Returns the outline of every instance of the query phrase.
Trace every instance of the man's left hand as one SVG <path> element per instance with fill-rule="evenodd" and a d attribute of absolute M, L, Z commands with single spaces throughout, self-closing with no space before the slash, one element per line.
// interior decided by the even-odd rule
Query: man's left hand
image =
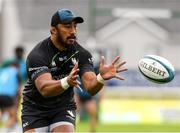
<path fill-rule="evenodd" d="M 129 70 L 128 69 L 123 67 L 123 65 L 127 62 L 125 61 L 121 61 L 121 62 L 119 61 L 120 57 L 121 56 L 118 56 L 113 60 L 111 64 L 109 64 L 109 65 L 105 63 L 105 57 L 102 56 L 101 59 L 99 70 L 100 74 L 104 80 L 108 80 L 114 78 L 116 78 L 120 80 L 124 80 L 125 79 L 118 74 L 119 73 L 125 71 Z"/>

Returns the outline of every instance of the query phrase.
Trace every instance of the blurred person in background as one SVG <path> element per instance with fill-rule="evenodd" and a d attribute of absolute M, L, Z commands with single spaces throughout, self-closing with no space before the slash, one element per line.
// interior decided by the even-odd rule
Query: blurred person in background
<path fill-rule="evenodd" d="M 97 77 L 94 71 L 92 57 L 90 53 L 80 45 L 78 44 L 77 39 L 77 24 L 84 21 L 82 17 L 75 16 L 73 12 L 67 9 L 61 9 L 54 13 L 51 19 L 51 28 L 50 30 L 51 36 L 45 39 L 35 46 L 29 54 L 26 61 L 28 80 L 24 90 L 23 91 L 22 116 L 22 120 L 23 132 L 74 132 L 75 128 L 76 114 L 76 107 L 74 99 L 74 94 L 73 87 L 79 88 L 80 82 L 76 79 L 80 77 L 84 87 L 90 95 L 94 95 L 100 91 L 104 85 L 105 80 L 108 80 L 112 78 L 116 78 L 120 80 L 125 80 L 117 73 L 128 70 L 122 66 L 127 62 L 123 61 L 119 61 L 120 57 L 118 56 L 113 60 L 111 64 L 105 64 L 105 57 L 102 57 L 99 69 L 99 73 Z"/>
<path fill-rule="evenodd" d="M 20 73 L 21 82 L 24 83 L 26 82 L 27 78 L 26 67 L 26 63 L 24 57 L 24 47 L 23 47 L 19 45 L 20 46 L 17 46 L 14 50 L 14 55 L 13 57 L 2 62 L 1 67 L 6 67 L 10 60 L 13 61 L 17 62 L 19 67 L 18 66 L 19 75 Z"/>
<path fill-rule="evenodd" d="M 16 105 L 18 110 L 19 107 L 21 102 L 22 91 L 24 87 L 23 84 L 25 84 L 25 83 L 27 79 L 26 67 L 26 63 L 24 57 L 25 51 L 23 46 L 21 45 L 17 45 L 14 49 L 14 56 L 9 59 L 6 60 L 1 63 L 1 67 L 4 68 L 2 67 L 6 67 L 9 62 L 9 61 L 13 61 L 17 63 L 18 63 L 18 71 L 20 78 L 21 83 L 19 89 L 18 93 L 20 93 L 17 96 L 17 100 Z"/>
<path fill-rule="evenodd" d="M 91 96 L 86 90 L 82 84 L 80 86 L 82 89 L 83 90 L 75 89 L 75 99 L 77 107 L 77 113 L 79 114 L 80 120 L 81 121 L 83 121 L 85 119 L 86 115 L 88 115 L 90 120 L 89 127 L 89 131 L 92 132 L 96 132 L 96 128 L 98 123 L 98 117 L 100 105 L 100 101 L 102 98 L 102 94 L 103 90 L 102 90 L 97 94 L 95 96 Z M 99 67 L 100 55 L 97 53 L 96 52 L 93 56 L 94 68 L 94 72 L 95 70 L 96 75 L 99 74 Z M 79 78 L 78 80 L 81 82 Z"/>
<path fill-rule="evenodd" d="M 4 66 L 0 68 L 0 100 L 1 118 L 1 122 L 3 122 L 4 128 L 8 131 L 10 131 L 17 127 L 17 113 L 18 107 L 17 105 L 18 101 L 18 97 L 19 93 L 18 93 L 20 85 L 20 78 L 18 68 L 19 67 L 18 62 L 17 62 L 13 60 L 6 61 L 6 64 L 2 65 Z"/>
<path fill-rule="evenodd" d="M 16 100 L 15 104 L 17 105 L 15 105 L 17 110 L 16 111 L 16 118 L 19 112 L 18 111 L 20 105 L 22 92 L 23 88 L 23 84 L 26 82 L 27 78 L 26 67 L 26 63 L 24 57 L 25 51 L 23 46 L 19 45 L 17 45 L 14 50 L 14 56 L 11 58 L 6 60 L 1 63 L 1 68 L 6 68 L 9 64 L 9 62 L 16 62 L 18 64 L 17 71 L 18 69 L 18 74 L 20 79 L 19 82 L 20 80 L 19 86 L 20 84 L 17 95 L 16 96 Z"/>
<path fill-rule="evenodd" d="M 78 90 L 80 89 L 75 89 L 75 99 L 77 107 L 77 112 L 80 118 L 80 121 L 83 121 L 85 118 L 87 114 L 89 117 L 90 122 L 89 125 L 89 131 L 92 132 L 96 132 L 96 128 L 98 123 L 98 115 L 99 111 L 100 101 L 102 97 L 101 95 L 103 94 L 101 92 L 102 90 L 97 94 L 95 96 L 91 96 L 81 84 L 82 91 Z"/>
<path fill-rule="evenodd" d="M 17 106 L 20 106 L 21 100 L 23 99 L 21 99 L 23 88 L 24 90 L 24 86 L 22 86 L 26 83 L 27 77 L 26 66 L 26 62 L 24 58 L 25 52 L 25 50 L 23 46 L 19 45 L 15 47 L 14 52 L 14 56 L 13 60 L 17 62 L 19 66 L 18 69 L 21 81 L 21 85 L 19 90 L 19 94 L 17 98 L 18 102 L 17 101 Z"/>
<path fill-rule="evenodd" d="M 27 79 L 26 67 L 26 63 L 24 57 L 24 53 L 25 55 L 24 51 L 25 53 L 24 47 L 19 45 L 19 46 L 16 47 L 14 51 L 15 59 L 13 60 L 16 60 L 18 62 L 19 66 L 19 73 L 23 84 L 24 83 L 25 83 Z"/>

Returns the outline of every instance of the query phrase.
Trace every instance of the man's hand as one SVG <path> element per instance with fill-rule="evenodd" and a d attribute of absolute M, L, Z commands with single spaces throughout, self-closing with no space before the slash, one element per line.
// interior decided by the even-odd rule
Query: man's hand
<path fill-rule="evenodd" d="M 68 76 L 67 79 L 68 84 L 73 87 L 79 87 L 80 83 L 77 78 L 78 78 L 78 74 L 79 70 L 78 66 L 78 62 L 76 62 L 76 63 Z"/>
<path fill-rule="evenodd" d="M 111 64 L 107 65 L 106 63 L 105 65 L 105 59 L 102 55 L 99 69 L 100 74 L 104 80 L 108 80 L 112 78 L 116 78 L 120 80 L 124 80 L 125 79 L 117 74 L 120 72 L 126 71 L 129 69 L 125 68 L 122 68 L 122 66 L 126 63 L 125 61 L 119 62 L 120 57 L 118 56 L 113 60 Z"/>

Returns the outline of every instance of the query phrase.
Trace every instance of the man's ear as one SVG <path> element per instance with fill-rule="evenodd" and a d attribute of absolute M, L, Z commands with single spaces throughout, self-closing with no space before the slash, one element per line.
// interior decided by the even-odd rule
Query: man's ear
<path fill-rule="evenodd" d="M 51 27 L 50 32 L 52 34 L 56 35 L 57 33 L 57 29 L 55 27 Z"/>

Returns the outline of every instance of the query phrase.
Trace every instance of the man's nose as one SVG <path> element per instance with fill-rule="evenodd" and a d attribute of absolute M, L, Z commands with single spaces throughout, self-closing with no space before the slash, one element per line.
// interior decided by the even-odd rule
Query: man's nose
<path fill-rule="evenodd" d="M 71 29 L 71 34 L 76 34 L 76 29 L 77 28 L 73 27 Z"/>

